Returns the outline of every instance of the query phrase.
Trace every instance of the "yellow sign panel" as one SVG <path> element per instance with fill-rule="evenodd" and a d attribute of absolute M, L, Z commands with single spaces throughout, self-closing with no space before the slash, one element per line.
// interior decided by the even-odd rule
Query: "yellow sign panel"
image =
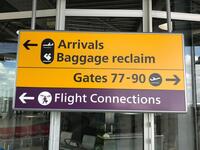
<path fill-rule="evenodd" d="M 143 33 L 139 34 L 123 33 L 104 33 L 82 32 L 70 32 L 26 31 L 21 31 L 19 41 L 18 64 L 18 70 L 16 83 L 17 87 L 45 87 L 68 88 L 74 88 L 125 89 L 139 89 L 172 90 L 184 90 L 184 78 L 183 45 L 183 34 L 153 34 Z"/>
<path fill-rule="evenodd" d="M 162 80 L 159 86 L 155 85 L 155 86 L 151 84 L 151 81 L 149 81 L 150 76 L 153 72 L 149 70 L 127 70 L 123 71 L 119 70 L 110 70 L 100 69 L 96 70 L 88 69 L 57 69 L 53 68 L 51 69 L 47 69 L 35 68 L 37 69 L 29 68 L 18 68 L 18 76 L 17 85 L 24 87 L 31 85 L 31 87 L 49 87 L 54 88 L 52 87 L 67 88 L 65 87 L 74 88 L 101 88 L 106 89 L 104 88 L 119 89 L 155 89 L 172 90 L 170 89 L 179 90 L 183 90 L 184 85 L 183 81 L 181 81 L 184 77 L 182 72 L 178 71 L 168 71 L 164 70 L 160 71 L 153 71 L 158 74 L 164 79 L 170 78 L 169 79 L 173 80 L 171 81 Z M 175 81 L 176 77 L 180 78 L 177 85 L 173 85 L 177 82 Z M 152 76 L 152 80 L 154 79 Z"/>

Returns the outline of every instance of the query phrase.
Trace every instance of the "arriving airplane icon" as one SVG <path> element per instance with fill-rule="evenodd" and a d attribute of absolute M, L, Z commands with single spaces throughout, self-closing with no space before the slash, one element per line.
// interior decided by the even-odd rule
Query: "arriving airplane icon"
<path fill-rule="evenodd" d="M 50 42 L 47 44 L 43 44 L 44 47 L 51 47 L 55 44 L 54 43 L 50 43 Z"/>

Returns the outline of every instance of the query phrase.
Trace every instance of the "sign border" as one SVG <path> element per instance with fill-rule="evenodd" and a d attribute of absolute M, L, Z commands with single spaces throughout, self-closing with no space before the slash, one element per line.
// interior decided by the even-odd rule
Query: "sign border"
<path fill-rule="evenodd" d="M 17 45 L 17 49 L 16 66 L 16 71 L 13 94 L 13 102 L 12 106 L 13 110 L 32 111 L 46 111 L 69 112 L 122 112 L 120 113 L 124 112 L 143 113 L 187 113 L 188 109 L 187 104 L 188 100 L 187 99 L 187 95 L 186 71 L 186 64 L 184 63 L 185 61 L 185 51 L 184 34 L 182 33 L 171 33 L 165 32 L 167 33 L 149 32 L 103 32 L 85 31 L 66 31 L 48 30 L 19 30 L 19 33 Z M 182 52 L 183 61 L 184 77 L 184 81 L 185 105 L 185 111 L 163 111 L 145 110 L 131 110 L 133 111 L 127 110 L 122 110 L 104 109 L 63 109 L 50 109 L 46 108 L 42 109 L 38 108 L 15 108 L 16 96 L 16 85 L 18 70 L 19 49 L 20 45 L 20 38 L 21 32 L 55 32 L 76 33 L 89 33 L 108 34 L 150 34 L 171 35 L 181 35 L 182 37 L 182 47 L 183 53 Z M 81 88 L 84 89 L 86 88 Z"/>

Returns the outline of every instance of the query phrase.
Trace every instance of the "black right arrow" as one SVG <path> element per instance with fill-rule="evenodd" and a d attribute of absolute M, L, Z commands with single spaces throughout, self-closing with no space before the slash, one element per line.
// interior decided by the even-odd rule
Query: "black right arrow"
<path fill-rule="evenodd" d="M 176 75 L 172 75 L 175 77 L 173 78 L 166 78 L 166 81 L 174 81 L 174 85 L 176 85 L 180 82 L 180 78 Z"/>
<path fill-rule="evenodd" d="M 23 45 L 27 50 L 30 50 L 29 46 L 37 46 L 38 44 L 29 43 L 30 41 L 31 40 L 27 40 Z"/>

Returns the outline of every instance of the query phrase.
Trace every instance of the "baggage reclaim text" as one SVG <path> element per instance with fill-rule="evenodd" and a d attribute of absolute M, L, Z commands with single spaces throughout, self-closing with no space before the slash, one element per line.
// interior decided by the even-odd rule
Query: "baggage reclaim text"
<path fill-rule="evenodd" d="M 73 94 L 63 93 L 55 93 L 54 98 L 54 102 L 65 103 L 68 105 L 72 105 L 76 103 L 86 103 L 103 104 L 138 104 L 142 104 L 146 105 L 149 104 L 153 104 L 157 105 L 161 104 L 161 98 L 159 97 L 152 97 L 140 96 L 139 94 L 128 96 L 113 96 L 100 95 L 96 93 L 94 93 L 90 95 L 82 94 L 82 95 L 77 93 Z"/>
<path fill-rule="evenodd" d="M 108 62 L 115 63 L 126 63 L 141 64 L 139 63 L 146 64 L 144 63 L 149 64 L 156 63 L 156 60 L 154 56 L 147 56 L 142 53 L 138 55 L 139 54 L 135 55 L 131 53 L 129 55 L 123 56 L 115 56 L 115 55 L 110 58 L 108 56 L 104 55 L 101 56 L 101 55 L 66 55 L 62 53 L 57 53 L 57 62 L 64 62 L 69 63 L 74 65 L 81 64 L 79 65 L 84 65 L 88 63 L 97 65 L 101 65 L 103 63 L 110 63 Z"/>

